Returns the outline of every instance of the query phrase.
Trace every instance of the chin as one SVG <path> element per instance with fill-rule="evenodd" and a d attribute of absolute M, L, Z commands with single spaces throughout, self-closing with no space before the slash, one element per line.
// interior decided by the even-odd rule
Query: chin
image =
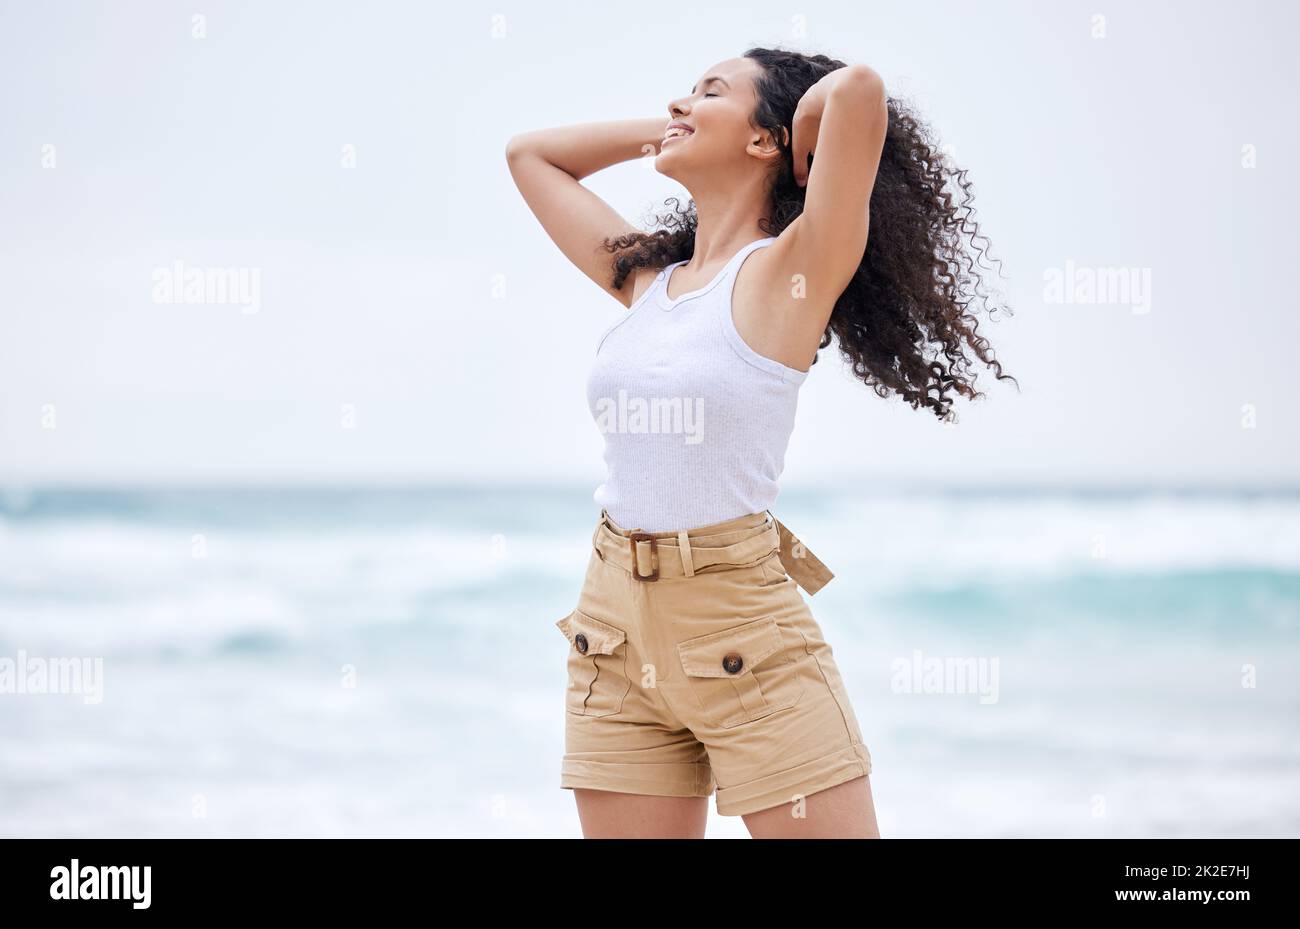
<path fill-rule="evenodd" d="M 654 167 L 657 172 L 667 177 L 675 179 L 673 171 L 670 164 L 665 166 L 664 155 L 662 152 L 654 158 Z"/>

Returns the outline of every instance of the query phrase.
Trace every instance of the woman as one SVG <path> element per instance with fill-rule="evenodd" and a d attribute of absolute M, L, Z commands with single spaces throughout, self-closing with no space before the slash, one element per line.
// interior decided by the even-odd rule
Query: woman
<path fill-rule="evenodd" d="M 968 309 L 981 281 L 974 256 L 981 254 L 965 173 L 946 166 L 913 113 L 887 95 L 880 77 L 868 67 L 780 49 L 755 48 L 715 66 L 661 118 L 570 126 L 520 134 L 506 147 L 510 169 L 523 197 L 561 252 L 629 310 L 602 335 L 587 384 L 591 411 L 604 435 L 608 478 L 595 492 L 602 509 L 578 606 L 556 623 L 570 643 L 562 787 L 573 789 L 586 837 L 701 837 L 714 790 L 720 815 L 741 815 L 754 837 L 879 837 L 870 785 L 871 759 L 831 651 L 797 586 L 811 595 L 833 576 L 772 514 L 800 386 L 833 335 L 856 376 L 876 391 L 950 420 L 953 393 L 976 398 L 967 350 L 1005 378 Z M 597 169 L 653 153 L 655 169 L 688 188 L 694 208 L 659 217 L 660 229 L 642 234 L 579 182 Z M 963 191 L 960 205 L 944 187 L 952 178 Z"/>

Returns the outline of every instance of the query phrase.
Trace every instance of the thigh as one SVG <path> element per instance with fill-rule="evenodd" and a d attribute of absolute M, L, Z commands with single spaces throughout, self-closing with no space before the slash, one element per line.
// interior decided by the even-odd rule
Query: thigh
<path fill-rule="evenodd" d="M 575 788 L 574 793 L 584 838 L 704 838 L 707 820 L 708 797 L 671 797 L 633 794 L 586 788 Z"/>
<path fill-rule="evenodd" d="M 880 838 L 869 775 L 863 775 L 799 799 L 742 816 L 752 838 Z"/>

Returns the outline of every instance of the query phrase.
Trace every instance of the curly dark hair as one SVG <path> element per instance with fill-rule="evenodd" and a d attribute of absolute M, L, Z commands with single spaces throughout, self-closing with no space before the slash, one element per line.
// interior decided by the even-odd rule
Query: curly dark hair
<path fill-rule="evenodd" d="M 965 169 L 956 168 L 937 147 L 932 133 L 911 105 L 892 96 L 887 99 L 888 125 L 875 184 L 870 197 L 870 230 L 863 260 L 834 307 L 818 350 L 828 347 L 833 334 L 853 373 L 884 399 L 896 394 L 915 409 L 925 405 L 941 420 L 955 420 L 952 392 L 972 399 L 984 395 L 973 387 L 977 376 L 966 350 L 995 371 L 996 378 L 1014 380 L 994 357 L 987 339 L 978 334 L 975 300 L 992 318 L 1000 308 L 1011 316 L 1010 308 L 990 303 L 979 268 L 990 244 L 974 219 L 972 186 Z M 761 223 L 765 235 L 778 235 L 803 212 L 806 188 L 795 184 L 790 136 L 795 108 L 804 93 L 827 73 L 846 66 L 843 61 L 781 49 L 756 47 L 743 53 L 764 68 L 756 81 L 757 105 L 750 122 L 771 132 L 783 152 L 771 185 L 769 217 Z M 693 199 L 684 209 L 671 197 L 672 211 L 655 217 L 655 231 L 605 239 L 604 248 L 615 254 L 613 285 L 619 289 L 634 270 L 691 258 L 697 222 Z"/>

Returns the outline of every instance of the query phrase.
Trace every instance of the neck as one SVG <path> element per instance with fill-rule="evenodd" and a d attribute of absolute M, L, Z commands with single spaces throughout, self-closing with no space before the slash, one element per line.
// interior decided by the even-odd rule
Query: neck
<path fill-rule="evenodd" d="M 711 186 L 709 190 L 698 195 L 692 192 L 697 218 L 693 255 L 687 264 L 696 268 L 709 266 L 727 261 L 745 245 L 767 235 L 759 226 L 759 222 L 766 217 L 766 191 L 761 185 L 761 178 L 743 180 L 740 190 L 735 186 Z"/>

